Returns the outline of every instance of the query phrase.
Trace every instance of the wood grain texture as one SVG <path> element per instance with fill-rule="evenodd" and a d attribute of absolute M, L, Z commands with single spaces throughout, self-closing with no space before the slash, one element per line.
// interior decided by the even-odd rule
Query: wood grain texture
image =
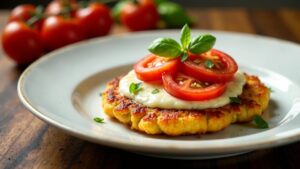
<path fill-rule="evenodd" d="M 165 167 L 168 168 L 209 168 L 232 169 L 241 168 L 245 169 L 266 168 L 278 169 L 295 168 L 300 168 L 299 156 L 300 152 L 300 143 L 296 143 L 280 147 L 252 152 L 244 155 L 227 158 L 211 160 L 192 160 L 188 161 L 164 159 L 155 158 L 138 155 L 128 152 L 95 144 L 70 136 L 59 130 L 43 122 L 34 116 L 21 105 L 17 96 L 16 87 L 18 78 L 24 69 L 17 66 L 11 61 L 4 56 L 2 49 L 0 49 L 0 169 L 19 168 L 53 168 L 57 169 L 64 168 L 85 169 L 102 168 L 106 169 L 133 168 L 159 168 Z M 224 9 L 216 8 L 196 8 L 188 10 L 189 14 L 193 16 L 197 22 L 196 28 L 205 29 L 230 31 L 264 35 L 288 40 L 300 43 L 300 14 L 299 10 L 282 9 L 278 10 L 247 10 L 240 8 L 228 8 Z M 8 11 L 0 11 L 0 29 L 2 30 L 5 24 L 8 15 Z M 128 31 L 122 27 L 115 26 L 112 33 L 122 33 Z"/>

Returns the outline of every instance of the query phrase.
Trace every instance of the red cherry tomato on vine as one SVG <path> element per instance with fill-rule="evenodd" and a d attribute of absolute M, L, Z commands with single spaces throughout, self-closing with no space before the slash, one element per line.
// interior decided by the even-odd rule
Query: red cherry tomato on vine
<path fill-rule="evenodd" d="M 111 29 L 111 28 L 113 24 L 113 20 L 110 14 L 110 11 L 108 7 L 102 4 L 98 3 L 93 3 L 88 6 L 88 7 L 80 9 L 76 12 L 76 17 L 78 20 L 79 24 L 84 31 L 87 38 L 91 38 L 99 36 L 107 35 Z"/>
<path fill-rule="evenodd" d="M 171 95 L 178 98 L 185 100 L 195 101 L 199 101 L 211 99 L 215 98 L 221 95 L 225 91 L 226 87 L 226 83 L 209 83 L 200 81 L 190 76 L 186 75 L 182 73 L 163 73 L 162 77 L 164 89 Z"/>
<path fill-rule="evenodd" d="M 36 7 L 36 6 L 28 4 L 23 4 L 25 5 L 20 5 L 14 8 L 11 13 L 9 17 L 9 22 L 16 21 L 26 22 L 32 18 L 35 14 L 37 8 Z M 41 29 L 43 23 L 43 19 L 40 19 L 31 26 L 33 28 L 39 30 Z"/>
<path fill-rule="evenodd" d="M 134 69 L 136 74 L 139 79 L 145 81 L 150 82 L 154 82 L 156 83 L 161 82 L 162 78 L 162 73 L 166 72 L 169 73 L 175 73 L 178 68 L 180 64 L 180 60 L 178 59 L 167 60 L 166 58 L 161 57 L 151 54 L 149 54 L 149 55 L 139 61 L 134 65 Z"/>
<path fill-rule="evenodd" d="M 9 17 L 9 22 L 16 21 L 22 21 L 26 22 L 27 20 L 31 18 L 31 17 L 34 13 L 36 8 L 34 5 L 28 4 L 23 4 L 25 5 L 20 5 L 14 8 L 11 13 Z"/>
<path fill-rule="evenodd" d="M 152 0 L 137 0 L 137 3 L 130 2 L 130 1 L 126 4 L 124 5 L 121 11 L 121 23 L 127 27 L 132 31 L 136 31 L 152 29 L 156 28 L 157 23 L 159 19 L 159 15 L 155 5 Z"/>
<path fill-rule="evenodd" d="M 53 50 L 69 44 L 77 42 L 83 40 L 84 38 L 83 32 L 75 19 L 66 19 L 60 16 L 52 16 L 47 18 L 44 22 L 41 32 L 41 37 L 44 44 L 47 50 Z"/>
<path fill-rule="evenodd" d="M 2 46 L 6 54 L 15 61 L 19 64 L 27 64 L 32 62 L 38 58 L 43 54 L 43 48 L 41 40 L 38 32 L 35 30 L 29 27 L 23 22 L 17 21 L 13 21 L 6 25 L 2 34 Z"/>
<path fill-rule="evenodd" d="M 212 51 L 203 54 L 197 55 L 191 54 L 188 60 L 186 60 L 183 64 L 183 72 L 186 74 L 196 78 L 200 80 L 211 82 L 226 82 L 231 80 L 234 78 L 234 74 L 237 72 L 238 68 L 237 63 L 227 54 L 223 52 L 219 51 L 215 49 L 210 50 Z"/>
<path fill-rule="evenodd" d="M 71 17 L 75 16 L 76 11 L 78 7 L 76 0 L 52 0 L 48 5 L 45 10 L 45 13 L 49 16 L 53 16 L 60 15 L 65 12 L 68 12 L 65 10 L 68 10 Z"/>
<path fill-rule="evenodd" d="M 62 6 L 60 2 L 58 1 L 54 1 L 50 2 L 46 8 L 45 12 L 48 16 L 59 15 L 62 11 Z"/>

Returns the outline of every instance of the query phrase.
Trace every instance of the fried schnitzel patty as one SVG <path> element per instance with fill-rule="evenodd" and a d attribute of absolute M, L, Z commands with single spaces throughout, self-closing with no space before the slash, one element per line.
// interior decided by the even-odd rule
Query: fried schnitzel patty
<path fill-rule="evenodd" d="M 108 83 L 106 89 L 102 95 L 102 106 L 106 114 L 112 118 L 115 118 L 119 121 L 130 126 L 132 130 L 136 130 L 150 134 L 164 134 L 172 136 L 197 134 L 201 134 L 220 131 L 228 126 L 232 123 L 243 122 L 248 122 L 252 120 L 255 115 L 261 115 L 267 107 L 269 103 L 270 93 L 269 89 L 260 81 L 258 77 L 245 74 L 246 79 L 246 83 L 243 88 L 243 92 L 240 96 L 241 104 L 230 104 L 217 108 L 198 110 L 185 110 L 169 109 L 151 108 L 138 103 L 124 96 L 120 95 L 118 90 L 119 86 L 120 77 L 114 79 Z"/>

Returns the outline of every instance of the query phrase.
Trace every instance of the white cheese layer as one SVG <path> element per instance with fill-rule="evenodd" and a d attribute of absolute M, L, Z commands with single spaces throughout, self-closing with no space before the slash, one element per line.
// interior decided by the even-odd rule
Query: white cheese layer
<path fill-rule="evenodd" d="M 136 102 L 144 105 L 144 106 L 161 108 L 168 109 L 201 109 L 214 108 L 221 107 L 231 102 L 230 101 L 229 97 L 236 97 L 242 93 L 243 87 L 246 81 L 244 76 L 242 72 L 237 72 L 233 81 L 229 82 L 225 91 L 221 96 L 213 99 L 202 101 L 190 101 L 182 100 L 173 96 L 172 96 L 165 91 L 162 85 L 155 85 L 143 82 L 136 77 L 134 70 L 132 70 L 125 76 L 120 80 L 119 85 L 119 93 L 122 95 L 132 99 Z M 132 82 L 135 83 L 142 83 L 142 90 L 135 94 L 130 94 L 129 87 Z M 160 90 L 158 93 L 154 94 L 151 92 L 156 89 Z"/>

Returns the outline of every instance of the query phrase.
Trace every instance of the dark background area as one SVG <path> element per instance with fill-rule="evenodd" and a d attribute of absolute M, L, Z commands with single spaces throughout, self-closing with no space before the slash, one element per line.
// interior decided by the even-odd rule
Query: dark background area
<path fill-rule="evenodd" d="M 177 2 L 185 6 L 190 7 L 237 7 L 256 8 L 263 8 L 267 9 L 282 8 L 300 8 L 300 0 L 174 0 L 172 1 Z M 52 0 L 1 0 L 0 3 L 0 9 L 9 9 L 14 7 L 19 4 L 25 3 L 38 4 L 42 4 L 44 5 L 50 2 Z M 112 2 L 107 3 L 113 5 L 116 0 L 103 0 L 103 2 L 111 1 L 115 1 L 113 2 Z"/>

